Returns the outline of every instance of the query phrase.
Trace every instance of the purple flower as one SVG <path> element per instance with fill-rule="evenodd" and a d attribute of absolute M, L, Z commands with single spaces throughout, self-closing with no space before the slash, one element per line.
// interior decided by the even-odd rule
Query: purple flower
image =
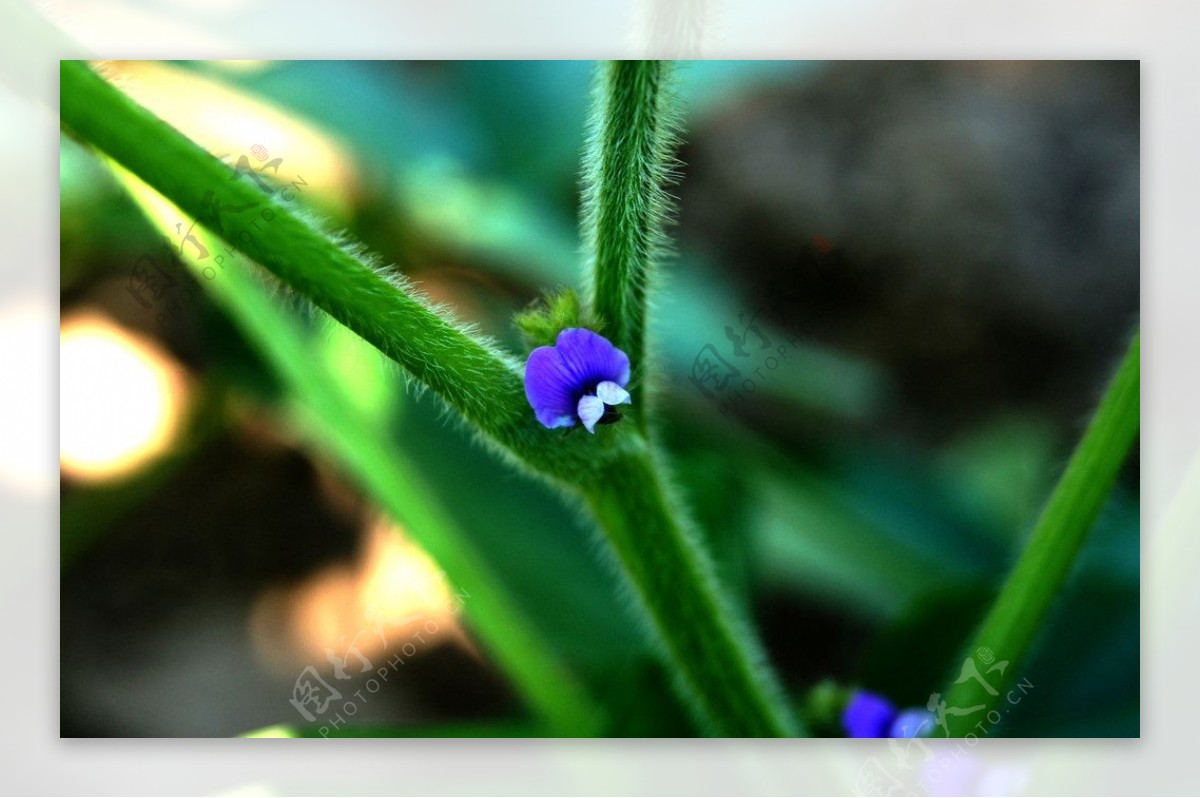
<path fill-rule="evenodd" d="M 527 398 L 539 422 L 547 428 L 571 427 L 579 420 L 593 435 L 595 424 L 618 420 L 615 405 L 631 402 L 630 395 L 625 389 L 630 376 L 630 364 L 627 355 L 602 336 L 588 329 L 568 328 L 559 333 L 555 345 L 538 347 L 529 356 L 526 367 L 525 388 Z"/>
<path fill-rule="evenodd" d="M 900 711 L 884 696 L 860 690 L 855 692 L 842 714 L 842 723 L 848 737 L 873 738 L 910 738 L 927 736 L 934 726 L 934 716 L 924 708 L 908 708 Z"/>
<path fill-rule="evenodd" d="M 844 711 L 842 717 L 842 724 L 848 736 L 856 738 L 881 738 L 889 735 L 890 728 L 897 715 L 897 711 L 891 702 L 882 696 L 861 690 L 854 694 Z"/>
<path fill-rule="evenodd" d="M 887 736 L 893 738 L 912 738 L 928 736 L 936 724 L 936 720 L 933 714 L 925 708 L 913 707 L 900 712 L 892 722 Z"/>

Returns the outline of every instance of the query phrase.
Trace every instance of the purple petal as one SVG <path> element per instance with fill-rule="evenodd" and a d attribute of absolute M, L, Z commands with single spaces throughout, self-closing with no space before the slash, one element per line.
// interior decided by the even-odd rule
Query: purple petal
<path fill-rule="evenodd" d="M 885 736 L 897 714 L 893 705 L 884 697 L 865 691 L 859 691 L 854 694 L 842 715 L 842 724 L 848 736 L 856 738 L 877 738 Z"/>
<path fill-rule="evenodd" d="M 603 415 L 605 411 L 605 403 L 598 397 L 594 395 L 585 395 L 579 401 L 577 407 L 578 415 L 588 432 L 594 434 L 594 428 L 596 424 Z"/>
<path fill-rule="evenodd" d="M 549 428 L 568 427 L 583 419 L 590 432 L 602 416 L 605 404 L 613 405 L 632 401 L 624 387 L 630 378 L 630 365 L 628 357 L 602 336 L 588 329 L 569 328 L 561 331 L 553 347 L 539 347 L 532 352 L 527 361 L 525 375 L 526 396 L 539 422 Z M 593 400 L 582 404 L 581 399 L 588 396 Z"/>
<path fill-rule="evenodd" d="M 901 712 L 891 724 L 887 736 L 893 738 L 912 738 L 928 736 L 937 723 L 934 714 L 923 708 L 910 708 Z"/>
<path fill-rule="evenodd" d="M 536 349 L 531 353 L 527 362 L 525 376 L 525 388 L 526 396 L 539 422 L 549 428 L 573 426 L 576 421 L 576 397 L 578 393 L 574 376 L 565 368 L 561 356 L 554 347 L 544 346 Z"/>
<path fill-rule="evenodd" d="M 555 346 L 566 369 L 576 380 L 581 389 L 592 390 L 596 384 L 602 381 L 612 381 L 623 387 L 627 384 L 630 376 L 630 364 L 627 355 L 602 336 L 590 330 L 582 328 L 566 328 L 558 335 Z"/>
<path fill-rule="evenodd" d="M 596 393 L 597 397 L 601 399 L 604 404 L 613 406 L 624 403 L 631 403 L 631 396 L 626 390 L 616 383 L 611 381 L 602 381 L 597 386 Z"/>

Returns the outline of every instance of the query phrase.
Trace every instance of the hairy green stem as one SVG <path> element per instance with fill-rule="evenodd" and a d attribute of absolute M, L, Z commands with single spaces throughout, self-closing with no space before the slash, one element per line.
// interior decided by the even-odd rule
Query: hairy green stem
<path fill-rule="evenodd" d="M 1063 586 L 1087 535 L 1100 514 L 1138 432 L 1140 417 L 1140 337 L 1135 334 L 1120 366 L 1041 515 L 1024 550 L 962 660 L 953 663 L 953 681 L 946 693 L 945 706 L 969 712 L 963 715 L 946 714 L 949 734 L 960 736 L 970 732 L 985 715 L 1007 699 L 1007 690 L 1021 675 L 1021 669 L 1052 604 Z"/>
<path fill-rule="evenodd" d="M 598 75 L 591 135 L 585 161 L 583 232 L 588 251 L 592 311 L 603 321 L 606 336 L 631 357 L 631 413 L 640 433 L 629 436 L 628 444 L 585 489 L 588 504 L 599 519 L 621 567 L 668 657 L 677 667 L 674 675 L 698 719 L 711 731 L 730 736 L 781 736 L 797 732 L 755 638 L 735 615 L 717 580 L 702 544 L 686 526 L 685 516 L 661 479 L 664 469 L 655 461 L 646 423 L 647 300 L 656 260 L 664 243 L 662 228 L 669 207 L 664 186 L 669 177 L 675 117 L 668 89 L 670 63 L 657 61 L 614 61 L 602 65 Z"/>
<path fill-rule="evenodd" d="M 637 426 L 612 430 L 612 434 L 561 436 L 538 425 L 526 402 L 519 366 L 489 343 L 437 312 L 398 278 L 385 276 L 374 264 L 330 239 L 278 192 L 269 196 L 121 93 L 80 62 L 61 63 L 61 114 L 63 125 L 103 151 L 180 208 L 182 212 L 216 228 L 227 241 L 403 367 L 457 411 L 499 451 L 566 486 L 582 492 L 606 528 L 620 564 L 638 594 L 688 701 L 713 732 L 720 734 L 779 734 L 791 731 L 787 712 L 748 633 L 733 617 L 697 540 L 684 532 Z M 624 271 L 625 278 L 641 285 L 599 292 L 626 297 L 608 321 L 618 325 L 618 340 L 640 342 L 627 350 L 636 363 L 644 360 L 645 272 L 654 244 L 646 235 L 660 180 L 635 180 L 610 170 L 610 178 L 650 194 L 641 198 L 628 197 L 639 223 L 627 224 L 622 214 L 597 216 L 597 253 L 616 253 L 595 263 L 597 275 L 629 263 L 626 256 L 645 255 L 636 271 Z M 661 90 L 661 65 L 640 65 L 634 70 L 636 91 Z M 209 198 L 214 196 L 227 206 L 252 205 L 256 214 L 229 214 L 213 220 Z M 613 163 L 637 172 L 644 163 L 620 159 Z"/>
<path fill-rule="evenodd" d="M 709 558 L 692 531 L 682 525 L 650 452 L 645 449 L 629 451 L 613 462 L 588 495 L 588 505 L 599 518 L 638 600 L 645 606 L 656 636 L 680 670 L 675 673 L 685 696 L 695 696 L 693 710 L 710 731 L 734 737 L 794 736 L 798 730 L 781 700 L 782 693 L 765 664 L 766 659 L 742 621 L 737 618 L 717 582 Z"/>
<path fill-rule="evenodd" d="M 267 195 L 255 182 L 224 164 L 102 79 L 82 61 L 61 62 L 60 111 L 62 123 L 87 142 L 105 152 L 177 206 L 183 213 L 216 230 L 226 241 L 402 366 L 418 381 L 427 386 L 480 431 L 544 473 L 563 478 L 602 455 L 601 448 L 577 437 L 563 445 L 548 445 L 545 433 L 528 410 L 519 365 L 482 337 L 456 323 L 417 294 L 400 276 L 388 274 L 360 252 L 338 244 L 306 217 L 295 204 L 295 194 L 280 190 Z M 227 257 L 218 255 L 213 262 L 222 268 Z M 251 208 L 250 213 L 218 209 Z"/>
<path fill-rule="evenodd" d="M 319 447 L 331 453 L 359 485 L 441 566 L 453 588 L 466 590 L 472 596 L 464 602 L 466 619 L 487 651 L 548 729 L 562 736 L 588 735 L 596 730 L 600 713 L 574 678 L 515 605 L 509 593 L 426 482 L 417 464 L 390 442 L 387 418 L 358 407 L 322 361 L 312 357 L 313 341 L 247 265 L 232 259 L 214 280 L 203 277 L 207 260 L 198 260 L 188 248 L 183 261 L 261 353 L 288 388 L 307 433 Z M 117 164 L 111 166 L 162 235 L 170 236 L 176 215 L 159 195 Z M 210 253 L 221 250 L 215 235 L 197 225 L 192 232 Z"/>
<path fill-rule="evenodd" d="M 661 228 L 670 207 L 663 187 L 670 175 L 671 149 L 674 142 L 674 113 L 668 97 L 669 62 L 658 61 L 615 61 L 606 63 L 600 70 L 590 139 L 584 167 L 585 181 L 583 231 L 591 262 L 591 300 L 594 311 L 604 322 L 606 336 L 629 356 L 633 367 L 631 389 L 634 399 L 630 414 L 643 426 L 645 398 L 643 389 L 647 351 L 646 338 L 647 299 L 655 262 L 664 244 Z"/>

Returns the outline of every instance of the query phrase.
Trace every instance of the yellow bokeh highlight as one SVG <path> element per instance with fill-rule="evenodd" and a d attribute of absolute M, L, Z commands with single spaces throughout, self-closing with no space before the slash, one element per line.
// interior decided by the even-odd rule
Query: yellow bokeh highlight
<path fill-rule="evenodd" d="M 353 563 L 329 566 L 298 585 L 274 588 L 261 595 L 250 614 L 251 635 L 260 658 L 284 672 L 306 663 L 326 668 L 330 653 L 343 658 L 352 647 L 371 661 L 386 652 L 393 653 L 419 635 L 418 652 L 449 641 L 465 643 L 457 621 L 463 602 L 453 591 L 437 564 L 396 526 L 381 517 L 365 531 L 361 552 Z"/>
<path fill-rule="evenodd" d="M 359 183 L 354 166 L 338 140 L 272 104 L 213 79 L 167 63 L 151 61 L 105 61 L 97 65 L 102 74 L 140 104 L 216 156 L 234 165 L 244 155 L 250 168 L 284 185 L 302 182 L 304 196 L 323 210 L 342 215 L 348 214 Z M 243 72 L 255 68 L 260 62 L 242 62 Z M 239 62 L 223 62 L 237 71 Z"/>
<path fill-rule="evenodd" d="M 85 481 L 109 480 L 130 474 L 169 450 L 176 438 L 186 409 L 187 377 L 175 360 L 153 341 L 122 328 L 102 314 L 84 311 L 63 319 L 60 330 L 60 467 L 63 475 Z"/>

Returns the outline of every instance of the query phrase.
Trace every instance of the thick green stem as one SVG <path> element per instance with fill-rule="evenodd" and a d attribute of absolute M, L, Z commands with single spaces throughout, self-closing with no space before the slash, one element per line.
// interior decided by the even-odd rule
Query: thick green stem
<path fill-rule="evenodd" d="M 221 237 L 398 363 L 490 438 L 544 473 L 563 478 L 603 455 L 602 447 L 588 444 L 587 435 L 553 446 L 527 406 L 519 365 L 483 338 L 458 325 L 419 296 L 410 285 L 334 241 L 295 207 L 295 193 L 282 190 L 267 195 L 253 180 L 239 174 L 124 95 L 80 61 L 61 62 L 60 111 L 63 124 L 122 165 L 176 205 L 185 214 L 218 231 Z M 222 268 L 227 258 L 217 254 L 213 262 Z"/>
<path fill-rule="evenodd" d="M 1027 656 L 1052 604 L 1063 587 L 1083 543 L 1101 511 L 1138 432 L 1140 416 L 1140 338 L 1136 333 L 1120 366 L 1037 523 L 1026 546 L 963 659 L 953 664 L 953 682 L 944 698 L 946 707 L 970 712 L 964 715 L 946 715 L 949 733 L 958 736 L 968 733 L 994 707 L 1005 701 L 1007 688 L 1020 677 Z"/>
<path fill-rule="evenodd" d="M 630 357 L 633 368 L 631 383 L 634 400 L 630 413 L 643 425 L 645 393 L 642 389 L 646 362 L 646 305 L 654 264 L 663 244 L 662 226 L 669 206 L 663 187 L 670 173 L 674 117 L 667 91 L 670 64 L 662 61 L 615 61 L 606 63 L 600 70 L 591 138 L 585 162 L 584 237 L 591 259 L 591 299 L 594 311 L 604 322 L 606 336 Z"/>
<path fill-rule="evenodd" d="M 631 449 L 616 460 L 587 493 L 588 505 L 600 520 L 638 600 L 644 605 L 658 639 L 677 668 L 683 694 L 690 698 L 697 716 L 710 730 L 727 737 L 794 736 L 797 730 L 781 699 L 782 694 L 753 635 L 736 616 L 716 581 L 711 563 L 693 531 L 682 526 L 648 449 Z"/>
<path fill-rule="evenodd" d="M 629 355 L 633 369 L 630 383 L 633 405 L 629 412 L 641 433 L 628 436 L 627 445 L 584 490 L 591 508 L 600 520 L 623 571 L 651 621 L 653 631 L 677 669 L 675 676 L 699 720 L 711 730 L 728 736 L 776 736 L 796 733 L 755 638 L 734 614 L 714 576 L 705 550 L 681 520 L 685 517 L 672 502 L 646 439 L 647 299 L 656 259 L 663 244 L 662 226 L 669 207 L 664 189 L 670 170 L 674 115 L 667 88 L 670 64 L 658 61 L 616 61 L 603 64 L 598 75 L 591 136 L 585 161 L 584 234 L 590 256 L 591 304 L 610 340 Z"/>

